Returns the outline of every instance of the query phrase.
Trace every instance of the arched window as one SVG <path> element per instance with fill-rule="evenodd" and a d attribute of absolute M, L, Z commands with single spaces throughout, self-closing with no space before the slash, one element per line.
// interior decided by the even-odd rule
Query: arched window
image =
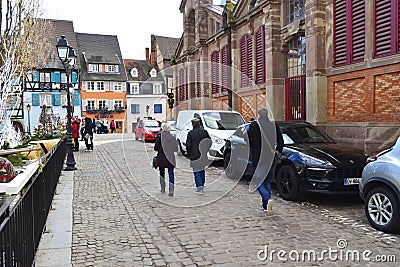
<path fill-rule="evenodd" d="M 306 40 L 304 35 L 298 37 L 291 40 L 287 45 L 286 62 L 287 60 L 287 77 L 291 77 L 301 75 L 306 73 Z"/>

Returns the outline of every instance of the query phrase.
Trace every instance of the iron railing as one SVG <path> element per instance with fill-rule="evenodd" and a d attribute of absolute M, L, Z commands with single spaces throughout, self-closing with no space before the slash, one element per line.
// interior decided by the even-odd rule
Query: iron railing
<path fill-rule="evenodd" d="M 65 141 L 61 141 L 53 150 L 46 155 L 47 159 L 42 171 L 34 175 L 20 194 L 11 196 L 0 208 L 0 262 L 1 266 L 32 266 L 34 263 L 35 254 L 38 247 L 41 236 L 44 229 L 47 217 L 61 172 L 66 154 L 66 145 Z"/>

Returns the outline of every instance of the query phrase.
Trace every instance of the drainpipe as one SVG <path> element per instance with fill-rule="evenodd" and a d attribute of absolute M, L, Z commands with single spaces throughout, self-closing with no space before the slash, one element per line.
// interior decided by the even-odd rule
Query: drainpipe
<path fill-rule="evenodd" d="M 234 19 L 232 13 L 234 6 L 231 1 L 232 0 L 226 0 L 226 22 L 228 53 L 227 57 L 228 65 L 228 74 L 227 72 L 228 80 L 228 105 L 231 111 L 233 108 L 233 103 L 232 82 L 232 28 L 234 25 Z"/>

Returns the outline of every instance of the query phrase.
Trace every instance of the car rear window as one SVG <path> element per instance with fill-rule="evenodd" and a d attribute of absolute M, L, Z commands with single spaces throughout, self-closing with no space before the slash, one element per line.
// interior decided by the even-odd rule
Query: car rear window
<path fill-rule="evenodd" d="M 159 127 L 159 125 L 158 121 L 145 121 L 144 124 L 145 127 L 156 128 L 154 127 Z"/>
<path fill-rule="evenodd" d="M 286 125 L 280 127 L 283 136 L 286 144 L 301 143 L 334 143 L 334 141 L 330 138 L 322 131 L 315 127 L 307 125 Z"/>

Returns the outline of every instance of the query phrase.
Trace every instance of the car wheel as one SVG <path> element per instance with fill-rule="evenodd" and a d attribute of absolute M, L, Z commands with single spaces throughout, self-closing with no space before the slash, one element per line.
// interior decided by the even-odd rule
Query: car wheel
<path fill-rule="evenodd" d="M 387 232 L 398 232 L 400 229 L 400 220 L 399 201 L 394 193 L 389 189 L 385 187 L 378 187 L 371 190 L 367 195 L 365 199 L 365 210 L 367 218 L 371 225 L 375 228 L 382 231 Z"/>
<path fill-rule="evenodd" d="M 231 152 L 227 152 L 224 156 L 223 162 L 224 164 L 224 169 L 226 176 L 230 179 L 234 179 L 238 178 L 238 174 L 236 169 L 235 164 L 234 164 L 230 162 L 231 156 Z"/>
<path fill-rule="evenodd" d="M 276 188 L 281 197 L 286 200 L 296 200 L 299 198 L 300 194 L 297 179 L 297 175 L 295 171 L 291 166 L 285 165 L 280 168 L 276 176 Z"/>

